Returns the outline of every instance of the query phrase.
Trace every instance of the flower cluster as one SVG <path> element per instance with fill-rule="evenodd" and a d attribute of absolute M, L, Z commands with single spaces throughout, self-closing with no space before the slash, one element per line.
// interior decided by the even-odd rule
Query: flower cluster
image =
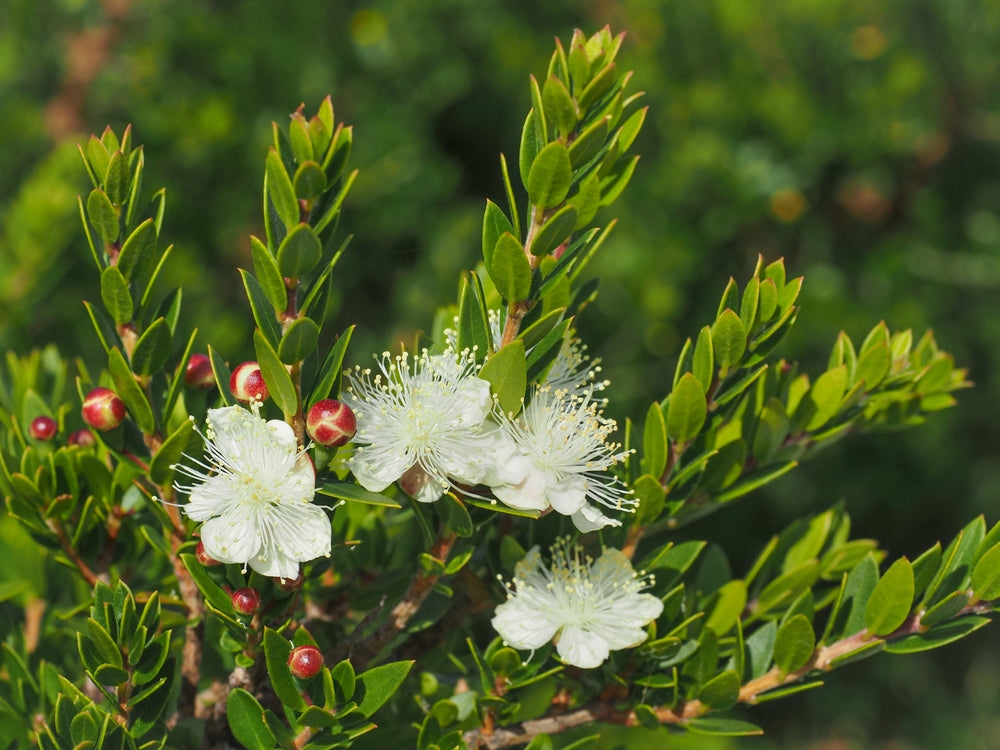
<path fill-rule="evenodd" d="M 616 549 L 605 549 L 597 560 L 583 556 L 581 548 L 562 538 L 551 549 L 551 568 L 543 564 L 538 546 L 533 547 L 517 565 L 511 587 L 506 585 L 508 600 L 497 607 L 491 624 L 507 644 L 517 649 L 537 650 L 554 639 L 559 657 L 566 663 L 583 668 L 596 668 L 608 658 L 610 651 L 637 646 L 646 639 L 645 626 L 662 614 L 663 602 L 655 596 L 640 592 L 653 582 L 637 574 L 625 554 Z"/>
<path fill-rule="evenodd" d="M 358 368 L 346 374 L 347 386 L 343 399 L 357 415 L 356 451 L 347 462 L 361 486 L 377 493 L 396 480 L 417 501 L 433 502 L 450 488 L 461 485 L 469 493 L 477 485 L 486 485 L 502 503 L 521 510 L 554 511 L 571 517 L 578 530 L 585 532 L 621 523 L 603 514 L 598 506 L 630 511 L 635 504 L 624 486 L 606 471 L 627 455 L 607 439 L 617 426 L 598 412 L 602 402 L 593 395 L 606 384 L 595 382 L 596 369 L 590 366 L 578 343 L 568 342 L 551 368 L 556 384 L 536 387 L 519 416 L 500 413 L 491 395 L 489 383 L 478 376 L 478 366 L 472 352 L 457 353 L 451 345 L 442 354 L 382 355 L 376 371 Z"/>
<path fill-rule="evenodd" d="M 183 510 L 192 519 L 203 522 L 200 533 L 205 553 L 218 562 L 243 564 L 264 575 L 289 580 L 297 577 L 300 563 L 331 554 L 331 524 L 323 508 L 312 503 L 315 491 L 315 469 L 309 456 L 299 448 L 292 427 L 280 420 L 266 421 L 259 416 L 257 402 L 252 402 L 251 411 L 239 406 L 209 409 L 205 437 L 206 455 L 205 461 L 193 460 L 193 466 L 177 465 L 176 472 L 196 481 L 193 485 L 175 484 L 175 489 L 190 496 Z"/>

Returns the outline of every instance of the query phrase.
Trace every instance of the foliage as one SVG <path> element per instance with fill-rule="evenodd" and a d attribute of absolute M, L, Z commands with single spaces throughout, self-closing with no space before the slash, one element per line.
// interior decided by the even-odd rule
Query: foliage
<path fill-rule="evenodd" d="M 185 570 L 207 603 L 205 644 L 217 650 L 206 667 L 218 675 L 264 663 L 279 700 L 293 712 L 270 720 L 250 692 L 236 686 L 230 694 L 229 724 L 242 744 L 296 742 L 306 728 L 331 742 L 367 727 L 339 721 L 356 701 L 359 721 L 382 704 L 365 696 L 396 687 L 346 690 L 355 675 L 340 659 L 311 701 L 321 710 L 295 714 L 297 689 L 279 689 L 281 652 L 290 643 L 260 622 L 240 622 L 220 585 L 258 585 L 276 603 L 272 624 L 314 634 L 328 654 L 375 662 L 392 653 L 419 655 L 429 667 L 419 677 L 420 702 L 392 702 L 393 709 L 421 725 L 420 746 L 447 746 L 488 720 L 497 728 L 488 742 L 504 743 L 505 732 L 560 731 L 571 719 L 531 725 L 553 695 L 565 695 L 577 709 L 563 716 L 643 725 L 678 722 L 695 732 L 738 734 L 756 730 L 743 722 L 700 715 L 776 695 L 787 683 L 880 650 L 913 651 L 948 643 L 977 629 L 994 598 L 995 532 L 974 521 L 945 549 L 897 560 L 880 576 L 873 542 L 849 539 L 847 517 L 838 509 L 794 524 L 768 545 L 742 579 L 733 579 L 718 547 L 671 545 L 673 530 L 778 477 L 836 437 L 866 430 L 905 427 L 946 406 L 965 378 L 929 335 L 919 338 L 878 325 L 856 346 L 842 333 L 823 372 L 813 380 L 771 353 L 796 320 L 799 280 L 786 280 L 784 262 L 759 263 L 746 284 L 729 283 L 714 318 L 683 349 L 670 392 L 626 428 L 626 441 L 639 449 L 623 469 L 641 504 L 628 532 L 603 531 L 602 543 L 629 547 L 657 577 L 656 591 L 667 607 L 645 646 L 590 675 L 544 670 L 545 653 L 519 667 L 497 640 L 484 648 L 441 625 L 450 599 L 472 612 L 490 607 L 493 596 L 481 586 L 517 559 L 511 528 L 543 542 L 566 530 L 552 520 L 497 529 L 499 519 L 468 496 L 435 505 L 445 534 L 467 529 L 477 535 L 475 548 L 432 546 L 434 519 L 399 495 L 376 498 L 333 489 L 349 503 L 334 514 L 335 535 L 361 543 L 354 552 L 313 566 L 300 597 L 347 616 L 332 625 L 319 616 L 302 623 L 276 585 L 227 570 L 223 581 L 182 555 L 192 549 L 181 517 L 151 499 L 171 499 L 172 466 L 183 452 L 198 452 L 186 416 L 202 417 L 206 396 L 182 387 L 182 373 L 197 339 L 180 334 L 181 294 L 162 296 L 157 286 L 163 194 L 146 214 L 140 213 L 142 152 L 109 130 L 83 148 L 95 187 L 83 202 L 104 308 L 88 305 L 88 315 L 106 353 L 108 374 L 93 378 L 79 365 L 79 395 L 98 382 L 120 390 L 133 419 L 92 450 L 33 443 L 26 426 L 41 412 L 57 416 L 63 436 L 80 423 L 65 399 L 66 367 L 52 351 L 7 362 L 4 487 L 12 513 L 35 538 L 96 588 L 95 603 L 110 596 L 122 602 L 115 615 L 95 609 L 79 647 L 82 665 L 125 692 L 92 697 L 53 682 L 53 675 L 78 673 L 64 654 L 32 676 L 27 649 L 4 658 L 8 672 L 18 676 L 12 726 L 28 727 L 35 712 L 52 716 L 42 735 L 54 743 L 125 735 L 109 717 L 117 704 L 140 742 L 160 742 L 167 695 L 160 671 L 177 668 L 190 698 L 191 677 L 180 664 L 180 643 L 202 638 L 178 614 L 196 614 L 198 593 L 184 590 Z M 483 268 L 463 281 L 456 306 L 438 315 L 430 337 L 439 345 L 456 315 L 459 340 L 505 366 L 482 371 L 506 404 L 544 377 L 574 316 L 594 295 L 582 268 L 607 235 L 588 231 L 588 201 L 612 202 L 635 164 L 622 156 L 642 123 L 641 110 L 621 120 L 627 97 L 613 89 L 585 108 L 587 85 L 572 79 L 572 45 L 564 63 L 557 51 L 544 84 L 536 84 L 518 155 L 519 185 L 503 170 L 508 209 L 489 203 L 483 225 Z M 257 330 L 253 343 L 278 411 L 294 425 L 310 402 L 337 392 L 344 345 L 319 356 L 333 270 L 343 246 L 331 234 L 352 174 L 333 169 L 335 146 L 321 108 L 316 118 L 293 115 L 288 135 L 277 129 L 265 172 L 263 240 L 252 242 L 254 273 L 242 277 Z M 138 639 L 121 626 L 131 593 L 119 586 L 102 595 L 101 578 L 126 579 L 134 590 L 158 590 L 173 570 L 181 595 L 157 626 Z M 380 599 L 408 601 L 406 570 L 421 553 L 417 577 L 428 597 L 405 626 L 416 645 L 401 646 L 402 633 L 382 630 L 390 614 Z M 152 632 L 172 633 L 174 661 L 116 683 L 121 674 L 139 666 Z M 596 154 L 573 162 L 573 146 L 609 116 Z M 490 315 L 503 299 L 510 337 L 500 349 L 488 335 Z M 637 675 L 631 696 L 616 704 L 602 698 L 616 674 Z M 211 351 L 220 388 L 208 398 L 228 399 L 226 359 Z M 317 467 L 331 466 L 338 487 L 345 476 L 322 450 L 313 448 Z M 139 549 L 157 550 L 159 561 L 135 565 Z M 200 730 L 181 720 L 170 743 Z M 437 640 L 422 641 L 418 632 L 438 623 Z M 427 529 L 426 552 L 414 528 Z M 563 81 L 568 105 L 552 80 Z M 404 720 L 384 732 L 405 731 Z"/>

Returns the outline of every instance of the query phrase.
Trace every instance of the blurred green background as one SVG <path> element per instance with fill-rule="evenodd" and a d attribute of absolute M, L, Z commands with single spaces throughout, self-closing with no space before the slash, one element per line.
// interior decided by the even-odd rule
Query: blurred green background
<path fill-rule="evenodd" d="M 357 321 L 355 362 L 430 324 L 435 306 L 454 300 L 458 272 L 476 263 L 484 199 L 501 194 L 497 152 L 514 154 L 528 101 L 527 74 L 544 74 L 554 37 L 605 25 L 629 33 L 621 59 L 652 109 L 636 149 L 644 155 L 626 195 L 613 209 L 621 221 L 593 271 L 603 276 L 600 298 L 583 315 L 578 328 L 613 382 L 611 411 L 621 419 L 665 394 L 682 340 L 710 320 L 729 275 L 745 282 L 758 255 L 786 258 L 790 274 L 806 276 L 799 325 L 782 351 L 818 371 L 841 327 L 857 341 L 881 318 L 895 329 L 931 327 L 976 383 L 957 406 L 914 432 L 849 440 L 730 511 L 689 530 L 726 546 L 739 572 L 768 537 L 796 516 L 845 501 L 858 535 L 878 537 L 892 553 L 914 556 L 982 512 L 990 523 L 1000 518 L 1000 345 L 1000 3 L 968 0 L 775 0 L 764 5 L 740 0 L 554 0 L 473 0 L 277 3 L 272 0 L 1 0 L 0 5 L 0 348 L 23 352 L 48 340 L 93 363 L 94 341 L 80 301 L 100 293 L 79 228 L 75 196 L 87 188 L 74 144 L 109 124 L 119 131 L 129 121 L 146 149 L 146 187 L 168 186 L 164 239 L 178 245 L 166 288 L 183 283 L 188 321 L 230 361 L 249 356 L 250 320 L 236 266 L 250 266 L 248 233 L 261 234 L 260 185 L 271 120 L 283 121 L 303 101 L 310 112 L 331 92 L 338 118 L 356 126 L 352 165 L 361 169 L 340 224 L 356 237 L 338 272 L 337 329 Z M 766 738 L 682 747 L 851 749 L 1000 748 L 1000 629 L 999 624 L 938 652 L 915 657 L 879 657 L 832 674 L 825 688 L 754 709 L 748 716 L 768 729 Z"/>

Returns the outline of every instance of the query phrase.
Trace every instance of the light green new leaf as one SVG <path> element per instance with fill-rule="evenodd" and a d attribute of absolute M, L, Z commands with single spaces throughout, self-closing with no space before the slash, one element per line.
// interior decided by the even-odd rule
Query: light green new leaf
<path fill-rule="evenodd" d="M 704 326 L 699 333 L 694 349 L 691 367 L 694 374 L 707 392 L 714 380 L 714 353 L 710 326 Z"/>
<path fill-rule="evenodd" d="M 685 373 L 678 382 L 670 396 L 669 406 L 666 423 L 668 437 L 671 441 L 684 446 L 696 437 L 704 423 L 707 415 L 707 406 L 704 389 L 696 377 L 690 373 Z"/>
<path fill-rule="evenodd" d="M 647 411 L 646 419 L 644 423 L 641 464 L 643 471 L 655 477 L 660 477 L 663 473 L 666 465 L 668 453 L 666 424 L 660 404 L 654 401 Z"/>
<path fill-rule="evenodd" d="M 266 157 L 265 170 L 265 189 L 279 217 L 288 230 L 299 223 L 299 206 L 292 182 L 277 151 L 272 147 Z"/>
<path fill-rule="evenodd" d="M 530 291 L 531 285 L 531 268 L 520 242 L 510 232 L 505 232 L 499 239 L 493 252 L 489 273 L 500 295 L 509 302 L 514 302 L 526 299 Z"/>
<path fill-rule="evenodd" d="M 812 655 L 815 648 L 815 636 L 810 619 L 803 614 L 796 614 L 787 620 L 779 629 L 776 637 L 773 656 L 776 666 L 785 674 L 796 671 L 806 665 Z"/>
<path fill-rule="evenodd" d="M 732 309 L 726 308 L 718 317 L 712 326 L 711 332 L 716 365 L 720 370 L 720 374 L 723 378 L 733 367 L 739 363 L 746 349 L 747 337 L 746 331 L 740 318 Z"/>
<path fill-rule="evenodd" d="M 125 277 L 130 281 L 139 281 L 145 278 L 154 261 L 157 241 L 157 230 L 154 220 L 150 218 L 141 223 L 129 236 L 124 242 L 120 251 L 117 264 Z"/>
<path fill-rule="evenodd" d="M 106 243 L 114 242 L 119 237 L 119 217 L 107 195 L 100 189 L 95 188 L 89 195 L 87 201 L 87 213 L 88 217 Z"/>
<path fill-rule="evenodd" d="M 980 557 L 973 570 L 971 578 L 971 587 L 976 596 L 987 601 L 992 601 L 1000 596 L 1000 544 L 996 544 Z"/>
<path fill-rule="evenodd" d="M 868 600 L 864 614 L 865 626 L 872 635 L 879 636 L 889 634 L 903 624 L 910 610 L 914 594 L 914 580 L 912 567 L 909 561 L 904 557 L 897 560 L 878 581 Z"/>
<path fill-rule="evenodd" d="M 535 158 L 530 167 L 526 186 L 531 203 L 539 209 L 550 209 L 562 202 L 567 196 L 572 181 L 572 168 L 568 151 L 561 142 L 556 141 L 549 144 L 542 149 Z"/>
<path fill-rule="evenodd" d="M 747 589 L 744 580 L 732 580 L 722 586 L 716 593 L 713 606 L 710 613 L 705 621 L 705 627 L 711 628 L 719 637 L 727 634 L 736 624 L 747 603 Z"/>
<path fill-rule="evenodd" d="M 499 407 L 507 414 L 516 414 L 520 411 L 527 384 L 525 351 L 523 340 L 515 339 L 497 352 L 483 365 L 478 377 L 491 383 L 491 391 L 497 398 Z"/>
<path fill-rule="evenodd" d="M 297 198 L 308 201 L 313 200 L 323 193 L 327 186 L 326 174 L 320 164 L 314 161 L 303 161 L 297 169 L 293 179 L 294 192 Z"/>
<path fill-rule="evenodd" d="M 864 390 L 868 392 L 873 391 L 882 381 L 888 373 L 891 365 L 891 357 L 887 343 L 879 341 L 872 345 L 859 356 L 855 371 L 854 382 L 864 382 Z"/>
<path fill-rule="evenodd" d="M 815 409 L 806 426 L 807 431 L 815 430 L 826 424 L 838 411 L 843 400 L 848 380 L 848 374 L 846 365 L 841 365 L 833 369 L 827 371 L 818 377 L 809 392 L 809 398 Z"/>
<path fill-rule="evenodd" d="M 549 77 L 546 81 L 542 90 L 542 99 L 543 107 L 547 121 L 555 125 L 560 135 L 565 138 L 576 126 L 577 116 L 575 105 L 571 96 L 565 85 L 557 77 Z"/>
<path fill-rule="evenodd" d="M 658 518 L 663 509 L 665 500 L 665 491 L 657 478 L 649 474 L 643 474 L 630 484 L 638 504 L 634 518 L 637 525 L 645 525 L 653 522 Z"/>
<path fill-rule="evenodd" d="M 133 302 L 126 279 L 117 266 L 107 266 L 101 274 L 100 283 L 100 291 L 103 304 L 116 323 L 121 324 L 128 323 L 133 317 Z"/>
<path fill-rule="evenodd" d="M 255 329 L 253 337 L 257 360 L 269 392 L 271 396 L 281 409 L 286 418 L 296 413 L 298 401 L 294 385 L 288 371 L 269 342 L 259 329 Z"/>

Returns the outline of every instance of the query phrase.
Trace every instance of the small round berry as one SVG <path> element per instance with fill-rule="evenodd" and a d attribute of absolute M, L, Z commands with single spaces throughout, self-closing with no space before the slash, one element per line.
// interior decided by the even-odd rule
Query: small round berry
<path fill-rule="evenodd" d="M 317 647 L 310 645 L 302 645 L 294 648 L 289 655 L 287 663 L 292 674 L 299 679 L 309 679 L 315 677 L 320 671 L 324 665 L 323 655 Z"/>
<path fill-rule="evenodd" d="M 85 429 L 81 429 L 73 432 L 67 437 L 67 445 L 76 445 L 82 447 L 89 447 L 96 444 L 96 438 L 90 430 Z"/>
<path fill-rule="evenodd" d="M 234 607 L 237 612 L 244 615 L 252 615 L 259 609 L 261 601 L 259 593 L 254 589 L 250 587 L 245 587 L 236 591 L 231 594 L 231 599 Z"/>
<path fill-rule="evenodd" d="M 324 399 L 315 403 L 310 409 L 307 415 L 306 429 L 310 437 L 317 443 L 326 447 L 338 447 L 348 442 L 355 435 L 357 424 L 355 414 L 345 403 L 332 399 Z"/>
<path fill-rule="evenodd" d="M 215 384 L 215 378 L 210 359 L 206 354 L 200 353 L 194 353 L 189 359 L 186 366 L 184 377 L 184 384 L 190 387 L 200 389 L 211 389 Z"/>
<path fill-rule="evenodd" d="M 42 415 L 33 419 L 29 426 L 29 434 L 32 439 L 43 441 L 49 441 L 55 436 L 58 430 L 58 426 L 56 422 L 52 417 Z"/>
<path fill-rule="evenodd" d="M 87 425 L 100 431 L 107 431 L 118 427 L 126 416 L 126 406 L 120 397 L 112 390 L 102 387 L 97 387 L 90 391 L 84 400 L 82 411 L 83 418 Z"/>
<path fill-rule="evenodd" d="M 234 369 L 230 378 L 230 389 L 234 397 L 242 403 L 248 403 L 252 401 L 264 401 L 268 399 L 269 392 L 257 362 L 249 361 L 241 364 Z"/>
<path fill-rule="evenodd" d="M 219 565 L 220 562 L 211 557 L 206 551 L 203 542 L 199 540 L 196 546 L 195 555 L 196 559 L 204 566 L 208 567 L 211 566 Z M 247 589 L 251 591 L 253 589 Z"/>

